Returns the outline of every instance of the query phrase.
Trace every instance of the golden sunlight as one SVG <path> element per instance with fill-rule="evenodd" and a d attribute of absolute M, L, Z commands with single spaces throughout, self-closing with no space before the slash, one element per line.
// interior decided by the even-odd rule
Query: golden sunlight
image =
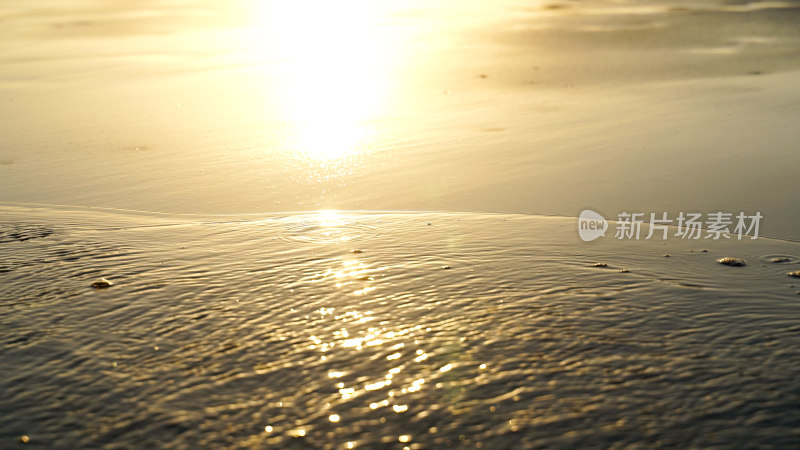
<path fill-rule="evenodd" d="M 318 222 L 321 227 L 325 228 L 329 228 L 338 227 L 344 224 L 345 222 L 343 218 L 337 210 L 322 210 L 315 213 L 315 218 Z"/>
<path fill-rule="evenodd" d="M 391 57 L 382 46 L 383 39 L 375 3 L 363 0 L 347 0 L 339 2 L 330 2 L 322 0 L 301 0 L 297 1 L 275 1 L 258 3 L 255 20 L 259 39 L 259 51 L 264 52 L 270 60 L 278 61 L 278 107 L 288 124 L 290 136 L 287 143 L 288 150 L 296 157 L 314 162 L 324 162 L 348 157 L 361 152 L 368 146 L 371 133 L 369 122 L 374 118 L 381 97 L 385 89 L 386 76 L 382 72 L 384 62 Z"/>

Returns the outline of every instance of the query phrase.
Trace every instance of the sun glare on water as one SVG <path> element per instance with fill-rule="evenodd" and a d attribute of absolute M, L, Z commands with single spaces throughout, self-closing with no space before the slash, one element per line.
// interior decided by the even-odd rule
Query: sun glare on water
<path fill-rule="evenodd" d="M 254 26 L 257 34 L 256 48 L 271 61 L 276 61 L 277 81 L 277 106 L 289 129 L 286 147 L 296 157 L 314 162 L 323 162 L 347 158 L 367 150 L 372 132 L 369 122 L 375 118 L 385 86 L 384 61 L 391 56 L 382 45 L 382 34 L 379 15 L 373 2 L 361 0 L 347 0 L 334 2 L 318 0 L 263 1 L 255 4 Z"/>

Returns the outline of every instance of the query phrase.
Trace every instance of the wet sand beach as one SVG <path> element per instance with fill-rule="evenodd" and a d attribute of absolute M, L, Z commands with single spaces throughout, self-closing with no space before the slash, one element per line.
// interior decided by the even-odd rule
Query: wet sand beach
<path fill-rule="evenodd" d="M 379 448 L 796 447 L 800 441 L 798 330 L 800 326 L 800 203 L 796 201 L 800 134 L 800 3 L 756 1 L 364 1 L 150 0 L 141 2 L 34 0 L 0 5 L 0 419 L 0 448 Z M 669 239 L 615 239 L 620 213 L 690 214 L 759 214 L 758 239 L 712 238 L 684 239 L 674 221 L 665 230 Z M 577 217 L 586 209 L 609 220 L 605 236 L 585 243 Z"/>
<path fill-rule="evenodd" d="M 254 213 L 330 209 L 353 210 L 435 210 L 575 215 L 587 206 L 611 214 L 621 211 L 762 211 L 770 236 L 797 239 L 799 208 L 795 200 L 798 130 L 798 9 L 793 2 L 624 2 L 502 3 L 388 2 L 380 6 L 352 0 L 324 6 L 314 2 L 153 1 L 136 6 L 87 0 L 74 7 L 42 0 L 3 6 L 2 40 L 0 187 L 3 201 L 90 206 L 181 213 Z"/>

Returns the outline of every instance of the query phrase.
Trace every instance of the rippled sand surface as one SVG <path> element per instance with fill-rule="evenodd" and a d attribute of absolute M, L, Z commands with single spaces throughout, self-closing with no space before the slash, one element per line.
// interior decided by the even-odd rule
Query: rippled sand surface
<path fill-rule="evenodd" d="M 14 447 L 23 434 L 38 448 L 146 447 L 415 448 L 467 447 L 510 448 L 613 446 L 773 446 L 787 448 L 800 444 L 800 290 L 786 273 L 797 268 L 800 244 L 766 239 L 738 243 L 705 241 L 685 242 L 578 241 L 574 219 L 517 215 L 421 213 L 331 213 L 246 216 L 181 216 L 84 209 L 7 206 L 0 208 L 0 393 L 0 448 Z M 747 259 L 746 267 L 728 267 L 715 262 L 724 255 Z M 113 283 L 109 289 L 92 289 L 91 284 L 103 276 Z"/>

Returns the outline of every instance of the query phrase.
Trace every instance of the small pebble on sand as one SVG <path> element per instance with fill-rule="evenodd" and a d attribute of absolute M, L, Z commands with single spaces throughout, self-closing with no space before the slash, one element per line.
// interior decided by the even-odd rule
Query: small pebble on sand
<path fill-rule="evenodd" d="M 744 259 L 733 257 L 726 257 L 719 259 L 717 262 L 720 264 L 731 266 L 741 267 L 746 265 L 746 261 Z"/>
<path fill-rule="evenodd" d="M 594 266 L 592 267 L 605 268 L 609 266 L 605 263 L 596 263 L 592 265 Z"/>
<path fill-rule="evenodd" d="M 800 278 L 800 271 L 796 271 L 792 272 L 788 272 L 787 275 L 791 277 Z"/>
<path fill-rule="evenodd" d="M 104 278 L 102 278 L 92 283 L 91 286 L 92 287 L 96 289 L 102 289 L 109 288 L 112 284 L 110 281 Z"/>

